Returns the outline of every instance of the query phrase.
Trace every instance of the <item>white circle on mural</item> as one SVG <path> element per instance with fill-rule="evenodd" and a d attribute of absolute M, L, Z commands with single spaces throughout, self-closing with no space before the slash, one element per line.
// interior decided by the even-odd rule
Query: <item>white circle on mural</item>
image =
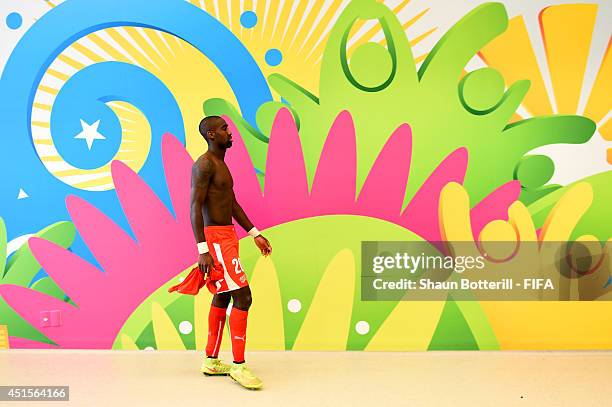
<path fill-rule="evenodd" d="M 192 324 L 188 321 L 181 321 L 179 325 L 179 331 L 183 334 L 188 334 L 192 332 L 193 328 Z"/>
<path fill-rule="evenodd" d="M 155 350 L 156 349 L 150 346 L 148 346 L 144 348 L 144 350 L 149 351 Z"/>
<path fill-rule="evenodd" d="M 370 329 L 369 323 L 365 321 L 360 321 L 356 323 L 355 328 L 356 332 L 361 335 L 364 335 L 368 333 Z"/>
<path fill-rule="evenodd" d="M 180 277 L 179 280 L 179 282 L 183 282 L 185 279 L 185 277 Z"/>
<path fill-rule="evenodd" d="M 287 307 L 290 312 L 295 313 L 296 313 L 300 311 L 302 306 L 301 302 L 297 299 L 292 299 L 288 301 Z"/>

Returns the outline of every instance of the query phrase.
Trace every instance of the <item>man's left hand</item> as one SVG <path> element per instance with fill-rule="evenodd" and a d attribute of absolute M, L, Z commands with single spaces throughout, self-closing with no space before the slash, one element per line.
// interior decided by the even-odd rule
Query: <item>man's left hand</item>
<path fill-rule="evenodd" d="M 272 248 L 269 241 L 262 235 L 259 235 L 254 238 L 254 241 L 257 246 L 260 250 L 262 254 L 262 255 L 267 256 L 271 254 L 272 250 Z"/>

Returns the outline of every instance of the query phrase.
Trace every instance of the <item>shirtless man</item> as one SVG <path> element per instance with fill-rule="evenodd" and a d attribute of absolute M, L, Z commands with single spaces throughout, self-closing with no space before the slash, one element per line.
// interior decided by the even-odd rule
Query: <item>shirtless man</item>
<path fill-rule="evenodd" d="M 249 370 L 244 362 L 244 354 L 246 337 L 247 315 L 252 301 L 250 289 L 240 261 L 238 240 L 232 222 L 232 218 L 254 238 L 254 242 L 264 256 L 270 255 L 272 249 L 269 242 L 254 226 L 236 200 L 233 190 L 233 180 L 229 170 L 224 161 L 226 150 L 232 146 L 232 135 L 225 120 L 218 116 L 210 116 L 203 119 L 198 129 L 208 144 L 208 151 L 195 162 L 192 169 L 191 186 L 191 221 L 199 253 L 198 264 L 201 272 L 209 277 L 207 288 L 214 294 L 209 314 L 208 340 L 206 348 L 206 355 L 201 370 L 205 375 L 228 375 L 245 387 L 251 389 L 260 389 L 263 383 Z M 232 344 L 233 362 L 231 367 L 217 359 L 226 318 L 226 311 L 231 298 L 233 303 L 229 319 L 229 327 Z"/>

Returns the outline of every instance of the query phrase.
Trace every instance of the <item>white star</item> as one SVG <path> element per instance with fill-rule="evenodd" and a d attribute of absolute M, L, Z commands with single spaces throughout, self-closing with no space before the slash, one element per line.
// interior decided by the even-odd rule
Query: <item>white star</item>
<path fill-rule="evenodd" d="M 97 121 L 91 125 L 87 124 L 84 120 L 80 119 L 80 122 L 83 130 L 73 138 L 78 139 L 83 139 L 87 141 L 88 150 L 91 150 L 93 143 L 93 141 L 97 139 L 103 140 L 106 138 L 97 131 L 100 120 Z"/>

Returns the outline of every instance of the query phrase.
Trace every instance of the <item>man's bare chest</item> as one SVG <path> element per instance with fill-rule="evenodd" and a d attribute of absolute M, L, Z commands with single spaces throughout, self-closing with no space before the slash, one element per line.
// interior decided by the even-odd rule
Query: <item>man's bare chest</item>
<path fill-rule="evenodd" d="M 233 188 L 233 179 L 229 170 L 226 165 L 219 165 L 216 170 L 212 177 L 211 182 L 211 187 L 220 191 L 231 191 Z"/>

